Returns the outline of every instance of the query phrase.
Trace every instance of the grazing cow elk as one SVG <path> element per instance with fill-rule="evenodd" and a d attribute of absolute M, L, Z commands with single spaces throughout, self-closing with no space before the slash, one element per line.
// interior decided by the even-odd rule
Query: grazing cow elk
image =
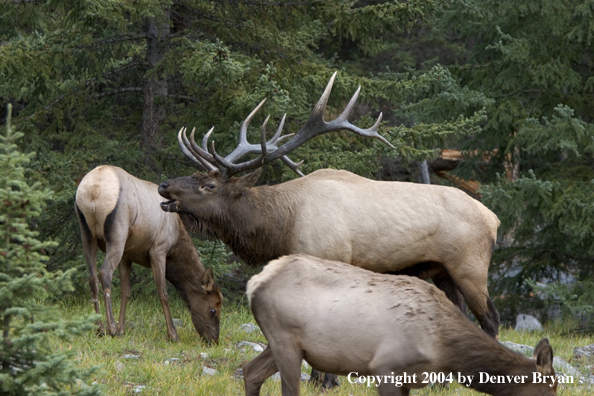
<path fill-rule="evenodd" d="M 84 254 L 90 271 L 89 282 L 95 310 L 99 315 L 98 286 L 96 257 L 97 247 L 106 252 L 105 260 L 99 272 L 105 301 L 107 325 L 107 331 L 110 335 L 123 334 L 125 327 L 125 313 L 127 302 L 131 296 L 130 275 L 132 261 L 152 270 L 166 320 L 168 336 L 173 340 L 179 340 L 170 312 L 165 278 L 173 284 L 190 309 L 193 325 L 202 338 L 218 342 L 220 313 L 223 298 L 219 288 L 214 282 L 212 270 L 203 266 L 191 239 L 178 216 L 158 210 L 158 206 L 162 199 L 157 193 L 157 185 L 132 176 L 122 169 L 114 166 L 99 166 L 85 176 L 76 191 L 75 209 L 80 225 Z M 117 330 L 114 321 L 111 299 L 112 276 L 118 264 L 121 278 L 121 306 Z"/>
<path fill-rule="evenodd" d="M 261 273 L 252 277 L 246 286 L 249 303 L 258 324 L 270 344 L 267 349 L 243 367 L 246 395 L 258 396 L 264 380 L 280 370 L 283 396 L 299 395 L 301 362 L 303 358 L 315 369 L 349 376 L 349 381 L 365 376 L 378 387 L 380 395 L 409 395 L 410 388 L 421 388 L 427 385 L 429 373 L 443 373 L 446 378 L 452 373 L 451 379 L 466 378 L 464 385 L 492 395 L 509 396 L 555 396 L 557 384 L 553 367 L 553 351 L 547 339 L 541 340 L 534 350 L 534 360 L 506 348 L 480 330 L 435 286 L 413 277 L 378 274 L 339 262 L 325 260 L 305 255 L 283 256 L 268 264 Z"/>
<path fill-rule="evenodd" d="M 201 148 L 194 140 L 194 130 L 189 140 L 183 127 L 178 134 L 180 146 L 185 155 L 208 172 L 166 181 L 160 184 L 159 193 L 169 201 L 161 203 L 162 210 L 180 213 L 185 223 L 213 234 L 231 247 L 235 254 L 248 263 L 264 263 L 287 254 L 303 253 L 326 259 L 340 261 L 380 273 L 406 273 L 432 279 L 464 311 L 463 298 L 486 332 L 493 337 L 498 335 L 499 315 L 489 296 L 487 286 L 488 269 L 499 223 L 496 215 L 479 202 L 456 188 L 412 183 L 373 181 L 345 171 L 322 169 L 300 178 L 276 185 L 254 187 L 261 169 L 241 177 L 231 177 L 241 171 L 256 168 L 279 157 L 296 172 L 298 165 L 287 158 L 286 154 L 313 137 L 328 132 L 344 129 L 388 143 L 377 131 L 382 114 L 372 128 L 364 130 L 351 124 L 347 119 L 356 101 L 358 89 L 341 115 L 333 121 L 324 122 L 323 115 L 336 73 L 331 79 L 307 122 L 295 136 L 278 148 L 284 117 L 272 139 L 266 143 L 263 126 L 260 144 L 248 144 L 246 136 L 249 123 L 263 102 L 246 118 L 240 130 L 240 145 L 229 155 L 222 159 L 212 148 L 212 154 L 207 151 L 207 142 L 212 130 L 204 137 Z M 261 153 L 258 158 L 237 164 L 232 162 L 249 153 Z"/>

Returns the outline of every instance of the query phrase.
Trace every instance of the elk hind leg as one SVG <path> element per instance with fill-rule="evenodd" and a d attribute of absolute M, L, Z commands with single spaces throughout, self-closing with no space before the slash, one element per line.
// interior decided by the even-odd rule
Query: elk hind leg
<path fill-rule="evenodd" d="M 75 210 L 78 218 L 81 232 L 81 237 L 84 255 L 86 260 L 89 272 L 88 282 L 91 294 L 91 301 L 94 307 L 96 314 L 100 315 L 100 308 L 98 296 L 99 294 L 99 281 L 97 275 L 97 266 L 96 257 L 98 244 L 96 237 L 93 236 L 90 230 L 85 217 L 80 211 L 76 205 Z M 105 333 L 100 319 L 96 322 L 98 327 L 97 332 L 100 334 Z"/>
<path fill-rule="evenodd" d="M 117 334 L 116 331 L 115 321 L 113 313 L 111 294 L 111 290 L 113 275 L 117 266 L 119 265 L 124 251 L 124 243 L 120 242 L 114 243 L 106 243 L 106 254 L 104 262 L 99 272 L 99 276 L 102 286 L 105 304 L 107 324 L 106 325 L 108 333 L 113 336 Z"/>
<path fill-rule="evenodd" d="M 117 334 L 122 336 L 125 332 L 125 317 L 127 304 L 131 297 L 131 288 L 130 277 L 132 262 L 127 259 L 122 259 L 119 265 L 120 279 L 120 287 L 121 301 L 119 319 L 117 327 Z"/>
<path fill-rule="evenodd" d="M 89 270 L 89 275 L 88 279 L 91 295 L 91 301 L 94 307 L 96 314 L 100 315 L 99 290 L 99 282 L 97 274 L 97 264 L 96 260 L 97 248 L 97 239 L 92 237 L 88 239 L 83 235 L 82 242 L 84 254 Z M 97 334 L 104 334 L 104 329 L 100 318 L 97 322 Z"/>
<path fill-rule="evenodd" d="M 278 368 L 274 359 L 271 346 L 269 346 L 258 356 L 243 366 L 243 372 L 246 396 L 259 396 L 264 381 L 278 371 Z"/>
<path fill-rule="evenodd" d="M 282 388 L 282 396 L 299 396 L 300 392 L 301 368 L 301 363 L 303 359 L 303 351 L 292 339 L 285 339 L 277 343 L 270 342 L 270 347 L 272 347 L 272 352 L 281 376 Z M 274 348 L 277 344 L 283 347 L 280 348 Z"/>
<path fill-rule="evenodd" d="M 457 273 L 450 271 L 453 280 L 460 290 L 469 308 L 479 322 L 483 330 L 493 338 L 498 339 L 498 334 L 500 319 L 499 314 L 489 296 L 487 285 L 488 271 L 486 268 L 482 271 L 476 270 L 476 267 L 470 265 L 464 266 L 462 262 L 457 265 L 460 269 Z M 467 268 L 474 268 L 474 272 L 469 273 Z M 467 271 L 462 271 L 463 267 Z"/>

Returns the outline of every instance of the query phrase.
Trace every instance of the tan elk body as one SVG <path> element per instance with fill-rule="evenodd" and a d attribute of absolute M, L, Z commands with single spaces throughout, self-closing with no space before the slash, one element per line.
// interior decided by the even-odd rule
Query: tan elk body
<path fill-rule="evenodd" d="M 243 367 L 246 395 L 258 396 L 263 382 L 277 371 L 281 374 L 283 396 L 299 395 L 301 363 L 303 358 L 315 369 L 349 376 L 350 380 L 363 376 L 396 376 L 409 375 L 409 382 L 400 387 L 389 381 L 379 386 L 380 395 L 408 395 L 410 388 L 420 388 L 426 386 L 424 373 L 453 373 L 453 378 L 473 376 L 470 387 L 485 393 L 501 396 L 556 396 L 556 384 L 552 367 L 553 353 L 547 340 L 542 340 L 535 349 L 535 361 L 510 350 L 474 326 L 438 288 L 414 277 L 377 274 L 346 264 L 305 255 L 284 256 L 268 264 L 261 273 L 252 277 L 247 285 L 247 296 L 256 320 L 270 344 L 266 350 Z M 480 382 L 480 372 L 495 376 L 509 376 L 501 383 Z M 547 383 L 532 383 L 535 372 L 547 377 Z M 511 378 L 524 375 L 525 382 L 517 384 Z"/>
<path fill-rule="evenodd" d="M 166 321 L 169 339 L 179 340 L 170 312 L 165 279 L 169 280 L 176 288 L 190 309 L 194 327 L 202 337 L 208 340 L 218 341 L 222 296 L 219 288 L 214 282 L 212 271 L 204 267 L 193 244 L 178 215 L 164 212 L 158 208 L 162 199 L 157 192 L 157 185 L 134 177 L 122 169 L 114 166 L 99 166 L 87 174 L 80 183 L 76 193 L 75 208 L 80 224 L 84 253 L 90 272 L 89 280 L 92 298 L 96 312 L 100 314 L 98 296 L 98 278 L 101 282 L 106 308 L 107 332 L 112 335 L 124 333 L 126 304 L 131 296 L 130 275 L 132 261 L 152 270 Z M 121 281 L 121 307 L 117 330 L 113 314 L 111 296 L 112 275 L 119 264 Z M 97 278 L 96 251 L 98 247 L 107 253 Z"/>
<path fill-rule="evenodd" d="M 304 177 L 276 185 L 254 187 L 261 170 L 239 177 L 230 177 L 239 172 L 256 168 L 279 158 L 296 171 L 298 165 L 287 159 L 286 154 L 313 137 L 327 132 L 345 129 L 366 137 L 373 137 L 388 142 L 377 133 L 381 115 L 374 126 L 364 130 L 348 122 L 348 116 L 356 101 L 358 90 L 341 115 L 329 122 L 323 121 L 323 114 L 334 80 L 333 76 L 307 122 L 295 136 L 279 147 L 284 118 L 273 138 L 266 142 L 262 131 L 260 144 L 248 144 L 246 137 L 248 125 L 263 102 L 247 117 L 240 130 L 240 146 L 225 158 L 208 152 L 207 142 L 212 130 L 204 137 L 201 148 L 195 141 L 193 131 L 189 140 L 183 127 L 177 136 L 184 155 L 209 172 L 197 172 L 191 176 L 168 180 L 160 184 L 159 193 L 169 201 L 161 203 L 162 210 L 180 213 L 184 222 L 216 236 L 229 246 L 240 258 L 249 263 L 265 263 L 283 255 L 301 253 L 343 262 L 380 273 L 404 273 L 429 278 L 460 308 L 464 310 L 464 299 L 484 330 L 493 337 L 498 335 L 499 315 L 488 294 L 487 275 L 499 223 L 497 216 L 482 204 L 459 190 L 451 187 L 398 182 L 373 181 L 345 171 L 325 169 L 316 171 Z M 238 164 L 232 162 L 249 153 L 260 153 L 260 157 Z"/>
<path fill-rule="evenodd" d="M 196 175 L 171 181 L 167 190 L 169 198 L 173 198 L 176 209 L 182 216 L 198 220 L 200 228 L 209 230 L 231 247 L 238 256 L 250 263 L 261 263 L 289 254 L 303 253 L 326 259 L 340 261 L 380 273 L 393 273 L 405 270 L 419 263 L 429 263 L 421 277 L 433 276 L 435 283 L 450 292 L 454 286 L 461 291 L 469 307 L 489 334 L 495 337 L 498 332 L 498 314 L 489 298 L 487 287 L 488 268 L 499 222 L 496 216 L 481 203 L 456 188 L 409 183 L 373 181 L 345 171 L 324 169 L 278 185 L 249 187 L 255 180 L 255 174 L 226 181 L 219 175 Z M 452 292 L 451 296 L 460 307 L 464 301 Z M 450 280 L 455 286 L 447 285 Z"/>

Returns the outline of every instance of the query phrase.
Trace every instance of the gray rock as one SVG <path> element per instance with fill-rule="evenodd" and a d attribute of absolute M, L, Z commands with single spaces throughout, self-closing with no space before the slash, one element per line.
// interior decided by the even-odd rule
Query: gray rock
<path fill-rule="evenodd" d="M 207 367 L 203 366 L 203 368 L 202 373 L 208 375 L 212 376 L 215 375 L 216 371 L 217 370 Z"/>
<path fill-rule="evenodd" d="M 586 346 L 574 348 L 574 358 L 578 359 L 581 358 L 586 357 L 586 358 L 594 356 L 594 344 L 592 344 Z"/>
<path fill-rule="evenodd" d="M 241 325 L 241 329 L 248 333 L 251 333 L 256 331 L 260 331 L 260 328 L 253 323 L 246 323 L 248 324 L 243 324 Z"/>
<path fill-rule="evenodd" d="M 533 352 L 534 348 L 530 346 L 519 344 L 514 343 L 510 341 L 502 341 L 501 344 L 508 348 L 512 350 L 523 354 L 527 356 L 532 357 Z"/>
<path fill-rule="evenodd" d="M 302 382 L 306 382 L 310 380 L 310 375 L 306 373 L 301 372 L 301 380 Z M 281 380 L 281 376 L 279 371 L 272 376 L 270 378 L 276 381 L 280 381 Z"/>
<path fill-rule="evenodd" d="M 165 366 L 166 365 L 174 364 L 180 360 L 179 358 L 170 358 L 164 361 Z"/>
<path fill-rule="evenodd" d="M 542 324 L 534 317 L 530 315 L 524 314 L 519 314 L 517 317 L 515 331 L 542 331 L 543 329 Z"/>
<path fill-rule="evenodd" d="M 181 319 L 172 319 L 173 323 L 176 328 L 182 328 L 184 325 L 183 320 Z"/>
<path fill-rule="evenodd" d="M 241 348 L 243 346 L 248 346 L 252 347 L 255 351 L 259 352 L 263 352 L 264 348 L 260 345 L 256 343 L 246 341 L 242 341 L 235 345 L 239 348 Z"/>
<path fill-rule="evenodd" d="M 114 363 L 115 371 L 118 373 L 122 372 L 125 368 L 125 365 L 118 360 Z"/>

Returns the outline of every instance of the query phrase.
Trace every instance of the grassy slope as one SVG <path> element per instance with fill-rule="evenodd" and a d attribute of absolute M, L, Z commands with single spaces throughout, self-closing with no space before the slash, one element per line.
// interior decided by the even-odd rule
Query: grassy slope
<path fill-rule="evenodd" d="M 208 346 L 200 340 L 191 323 L 189 314 L 177 296 L 171 295 L 172 316 L 183 320 L 184 324 L 178 331 L 181 342 L 173 343 L 166 340 L 166 328 L 157 295 L 132 299 L 127 311 L 127 334 L 121 337 L 99 337 L 94 334 L 81 335 L 70 344 L 57 344 L 56 347 L 78 350 L 77 361 L 83 366 L 102 366 L 102 371 L 94 380 L 105 385 L 105 395 L 114 396 L 137 394 L 146 395 L 186 396 L 191 395 L 244 395 L 243 380 L 234 378 L 234 371 L 244 363 L 255 357 L 257 353 L 248 348 L 239 349 L 235 346 L 239 341 L 267 342 L 260 332 L 247 333 L 241 329 L 241 324 L 255 322 L 245 302 L 225 302 L 222 318 L 220 343 L 216 346 Z M 562 336 L 563 329 L 557 325 L 557 329 L 547 331 L 543 334 L 517 333 L 511 330 L 502 329 L 500 339 L 533 346 L 544 336 L 549 338 L 557 356 L 569 361 L 575 347 L 594 343 L 594 336 Z M 58 303 L 58 314 L 63 318 L 91 314 L 92 306 L 89 300 L 69 298 Z M 346 377 L 341 377 L 341 386 L 328 395 L 377 395 L 375 389 L 348 383 Z M 426 389 L 412 392 L 418 395 L 479 395 L 454 383 L 448 391 L 433 391 Z M 571 385 L 560 386 L 558 395 L 590 395 L 594 391 Z M 268 379 L 263 388 L 262 395 L 281 395 L 280 382 Z M 318 391 L 309 384 L 302 383 L 302 395 L 318 395 Z M 218 371 L 214 376 L 202 374 L 203 366 L 212 367 Z M 126 359 L 125 354 L 138 355 L 140 359 Z M 171 358 L 180 359 L 169 364 L 164 362 Z M 145 386 L 140 393 L 134 393 L 139 386 Z M 581 362 L 582 369 L 586 370 L 585 365 L 593 362 Z M 125 366 L 118 371 L 117 361 Z M 309 368 L 302 367 L 303 372 L 309 372 Z M 207 352 L 207 358 L 200 355 Z"/>

